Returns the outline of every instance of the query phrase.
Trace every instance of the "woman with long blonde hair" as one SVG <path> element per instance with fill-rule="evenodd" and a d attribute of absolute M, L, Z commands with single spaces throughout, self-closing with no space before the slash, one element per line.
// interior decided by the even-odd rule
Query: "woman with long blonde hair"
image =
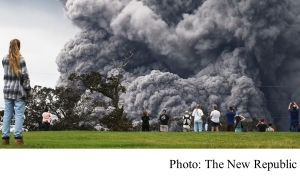
<path fill-rule="evenodd" d="M 22 133 L 22 131 L 25 107 L 25 101 L 27 98 L 32 96 L 30 82 L 28 73 L 25 61 L 20 52 L 20 42 L 17 38 L 10 41 L 9 54 L 3 58 L 2 63 L 4 70 L 4 87 L 3 91 L 4 95 L 5 107 L 3 120 L 2 135 L 2 145 L 8 145 L 10 137 L 10 128 L 11 120 L 14 113 L 15 119 L 15 130 L 14 132 L 15 144 L 20 145 L 24 144 Z"/>
<path fill-rule="evenodd" d="M 192 113 L 192 117 L 194 118 L 194 132 L 202 132 L 203 128 L 203 121 L 205 120 L 202 120 L 202 116 L 204 115 L 200 104 L 197 104 L 195 109 L 194 109 Z"/>

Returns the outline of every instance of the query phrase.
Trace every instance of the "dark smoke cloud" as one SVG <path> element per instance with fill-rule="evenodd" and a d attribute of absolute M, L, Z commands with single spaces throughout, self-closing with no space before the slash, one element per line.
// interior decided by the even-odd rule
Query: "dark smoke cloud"
<path fill-rule="evenodd" d="M 135 54 L 126 68 L 123 84 L 127 86 L 127 93 L 122 95 L 122 102 L 128 114 L 139 119 L 142 109 L 147 109 L 155 120 L 162 109 L 167 109 L 169 114 L 173 116 L 178 116 L 198 103 L 202 104 L 206 109 L 210 110 L 212 105 L 217 105 L 222 113 L 231 105 L 236 106 L 238 113 L 250 118 L 255 117 L 265 117 L 269 122 L 280 123 L 283 129 L 287 130 L 289 122 L 287 106 L 290 101 L 300 101 L 297 89 L 300 66 L 299 62 L 300 28 L 300 5 L 299 0 L 169 0 L 60 0 L 65 4 L 66 15 L 83 30 L 74 39 L 69 41 L 59 55 L 57 61 L 61 77 L 58 86 L 68 85 L 67 77 L 71 73 L 86 73 L 92 70 L 98 70 L 105 74 L 111 71 L 114 67 L 112 59 L 121 60 L 123 47 Z"/>

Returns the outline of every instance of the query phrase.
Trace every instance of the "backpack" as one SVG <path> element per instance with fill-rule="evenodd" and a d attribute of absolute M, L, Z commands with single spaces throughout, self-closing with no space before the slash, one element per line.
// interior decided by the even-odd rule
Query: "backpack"
<path fill-rule="evenodd" d="M 188 117 L 184 116 L 184 117 L 184 121 L 185 121 L 184 125 L 189 125 L 187 121 L 187 120 L 191 120 L 189 115 Z"/>
<path fill-rule="evenodd" d="M 240 122 L 241 126 L 240 126 L 243 130 L 243 124 L 241 120 Z M 238 124 L 236 124 L 235 127 L 236 128 Z"/>

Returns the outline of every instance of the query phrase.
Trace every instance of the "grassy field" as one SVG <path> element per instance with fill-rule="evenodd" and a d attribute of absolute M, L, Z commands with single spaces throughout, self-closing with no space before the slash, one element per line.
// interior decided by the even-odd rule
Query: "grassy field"
<path fill-rule="evenodd" d="M 36 131 L 38 132 L 25 132 L 23 133 L 25 145 L 19 146 L 13 145 L 14 139 L 11 139 L 11 145 L 0 145 L 0 148 L 70 148 L 79 148 L 83 149 L 94 148 L 116 148 L 114 149 L 133 148 L 137 149 L 150 148 L 158 149 L 167 148 L 227 148 L 300 148 L 300 133 L 284 132 L 267 133 L 255 132 L 233 133 L 235 132 L 203 132 L 199 133 L 189 132 L 129 132 L 108 132 L 86 131 L 54 131 L 42 132 Z"/>

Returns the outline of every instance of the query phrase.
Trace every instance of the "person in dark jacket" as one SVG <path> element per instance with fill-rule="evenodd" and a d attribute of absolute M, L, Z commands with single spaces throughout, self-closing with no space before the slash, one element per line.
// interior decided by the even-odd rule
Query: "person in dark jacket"
<path fill-rule="evenodd" d="M 234 132 L 235 130 L 234 122 L 234 118 L 236 114 L 235 109 L 233 107 L 229 107 L 229 108 L 226 112 L 226 125 L 225 130 L 227 131 Z"/>
<path fill-rule="evenodd" d="M 299 126 L 299 106 L 295 103 L 297 102 L 291 102 L 288 107 L 288 108 L 290 115 L 290 131 L 293 132 L 298 132 Z"/>
<path fill-rule="evenodd" d="M 149 131 L 149 122 L 150 118 L 147 112 L 147 111 L 144 110 L 142 114 L 141 121 L 142 119 L 142 131 Z"/>
<path fill-rule="evenodd" d="M 169 119 L 170 119 L 169 115 L 166 114 L 166 110 L 163 110 L 162 114 L 159 116 L 160 126 L 160 131 L 163 132 L 168 132 L 168 127 Z"/>

